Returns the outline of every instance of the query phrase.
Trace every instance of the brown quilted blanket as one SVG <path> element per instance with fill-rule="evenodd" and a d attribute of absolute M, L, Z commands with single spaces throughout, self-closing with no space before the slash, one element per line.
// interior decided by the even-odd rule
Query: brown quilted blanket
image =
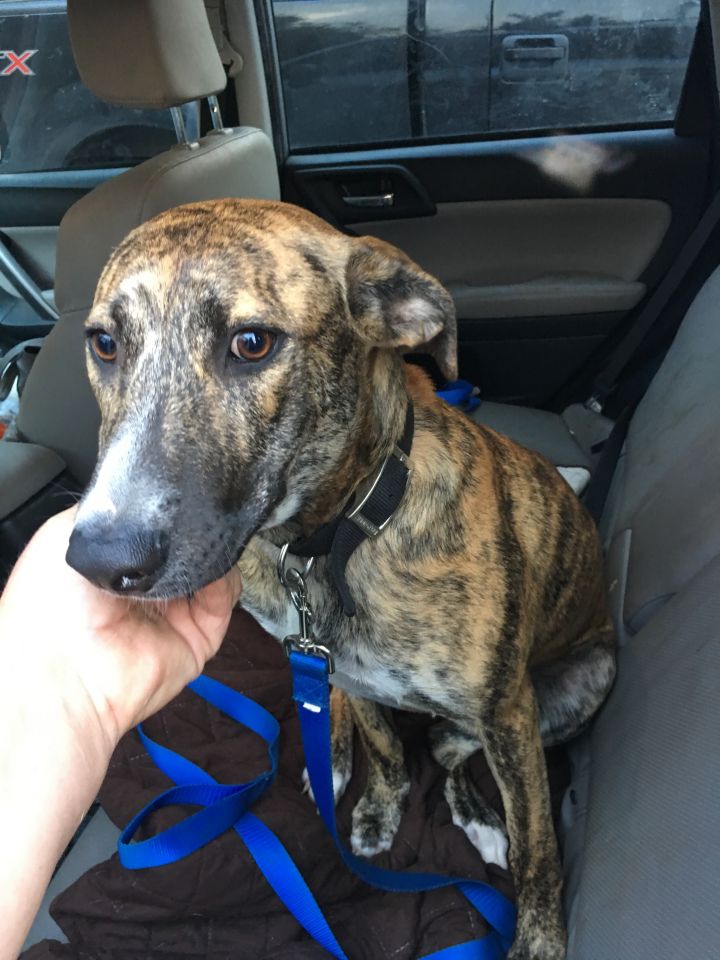
<path fill-rule="evenodd" d="M 220 960 L 226 958 L 321 960 L 329 955 L 311 940 L 277 899 L 233 830 L 175 865 L 139 871 L 124 870 L 115 857 L 94 867 L 55 900 L 50 911 L 70 942 L 45 941 L 25 953 L 26 960 L 54 957 L 64 960 L 146 960 L 151 957 L 181 960 Z M 484 934 L 487 927 L 462 896 L 451 889 L 416 895 L 383 893 L 356 879 L 342 863 L 312 803 L 300 788 L 303 758 L 288 669 L 279 646 L 244 613 L 237 612 L 219 655 L 208 666 L 206 673 L 254 698 L 280 719 L 282 731 L 278 779 L 253 810 L 280 837 L 317 897 L 340 943 L 352 960 L 409 960 Z M 426 752 L 426 719 L 400 714 L 399 721 L 412 783 L 407 809 L 392 851 L 375 858 L 378 864 L 394 868 L 415 867 L 487 880 L 512 897 L 512 885 L 506 872 L 494 866 L 486 867 L 463 833 L 452 825 L 442 791 L 443 775 Z M 241 783 L 266 768 L 265 743 L 187 691 L 146 724 L 149 735 L 183 753 L 222 782 Z M 171 784 L 151 763 L 134 733 L 124 738 L 114 756 L 100 797 L 105 810 L 116 824 L 123 827 L 142 806 Z M 348 837 L 351 811 L 362 790 L 366 774 L 361 748 L 356 744 L 354 776 L 337 810 L 341 832 Z M 499 805 L 498 793 L 481 755 L 476 756 L 475 781 L 492 803 Z M 162 811 L 153 822 L 161 827 L 178 818 L 178 811 Z"/>

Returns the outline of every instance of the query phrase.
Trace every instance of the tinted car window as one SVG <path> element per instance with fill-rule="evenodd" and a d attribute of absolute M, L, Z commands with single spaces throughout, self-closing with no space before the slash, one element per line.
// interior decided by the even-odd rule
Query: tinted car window
<path fill-rule="evenodd" d="M 99 100 L 82 84 L 72 57 L 64 3 L 44 2 L 11 2 L 0 0 L 0 142 L 0 173 L 40 171 L 73 168 L 105 168 L 130 166 L 167 148 L 176 141 L 170 110 L 146 110 L 117 107 Z M 197 133 L 198 114 L 196 104 L 184 108 L 190 134 Z"/>
<path fill-rule="evenodd" d="M 633 123 L 663 123 L 672 119 L 676 109 L 699 14 L 700 0 L 529 0 L 309 0 L 274 0 L 273 9 L 290 144 L 299 149 L 544 129 L 573 129 Z"/>
<path fill-rule="evenodd" d="M 286 119 L 292 144 L 299 147 L 326 144 L 348 144 L 363 140 L 384 140 L 409 137 L 411 132 L 407 107 L 407 87 L 406 0 L 351 0 L 345 3 L 334 0 L 285 0 L 274 5 L 277 27 L 277 39 L 283 79 Z"/>
<path fill-rule="evenodd" d="M 542 128 L 597 126 L 668 121 L 674 117 L 699 14 L 699 0 L 606 0 L 602 3 L 572 0 L 563 5 L 554 0 L 495 0 L 492 46 L 492 92 L 489 125 L 496 131 Z"/>

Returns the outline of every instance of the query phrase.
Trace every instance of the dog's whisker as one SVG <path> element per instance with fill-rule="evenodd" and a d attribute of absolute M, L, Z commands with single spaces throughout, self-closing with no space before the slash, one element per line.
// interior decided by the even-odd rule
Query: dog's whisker
<path fill-rule="evenodd" d="M 64 496 L 71 496 L 77 503 L 82 498 L 83 494 L 81 491 L 71 490 L 60 483 L 56 482 L 52 485 L 58 488 L 51 493 L 51 496 L 55 497 Z"/>

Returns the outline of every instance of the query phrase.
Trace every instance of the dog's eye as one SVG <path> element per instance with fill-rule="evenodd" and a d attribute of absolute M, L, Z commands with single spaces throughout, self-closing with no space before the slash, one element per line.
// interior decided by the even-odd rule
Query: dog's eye
<path fill-rule="evenodd" d="M 268 356 L 276 340 L 275 335 L 265 330 L 249 329 L 235 334 L 231 341 L 230 350 L 234 357 L 242 361 L 252 362 L 261 360 Z"/>
<path fill-rule="evenodd" d="M 106 332 L 102 330 L 97 330 L 89 332 L 89 339 L 91 347 L 96 356 L 102 361 L 108 363 L 114 361 L 117 355 L 117 345 L 114 339 Z"/>

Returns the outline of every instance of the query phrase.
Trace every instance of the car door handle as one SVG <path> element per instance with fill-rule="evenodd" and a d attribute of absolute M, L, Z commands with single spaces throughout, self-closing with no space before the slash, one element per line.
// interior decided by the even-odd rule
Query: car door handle
<path fill-rule="evenodd" d="M 392 207 L 395 202 L 395 195 L 392 191 L 387 193 L 372 195 L 361 195 L 357 196 L 345 195 L 341 198 L 345 204 L 352 207 L 363 208 L 371 208 Z"/>
<path fill-rule="evenodd" d="M 566 54 L 565 49 L 558 47 L 537 46 L 537 47 L 524 46 L 522 47 L 511 47 L 505 51 L 505 58 L 510 61 L 533 60 L 559 60 L 564 58 Z"/>
<path fill-rule="evenodd" d="M 569 40 L 565 34 L 520 34 L 504 36 L 501 47 L 500 78 L 507 83 L 531 82 L 562 81 L 567 80 L 569 64 Z"/>

